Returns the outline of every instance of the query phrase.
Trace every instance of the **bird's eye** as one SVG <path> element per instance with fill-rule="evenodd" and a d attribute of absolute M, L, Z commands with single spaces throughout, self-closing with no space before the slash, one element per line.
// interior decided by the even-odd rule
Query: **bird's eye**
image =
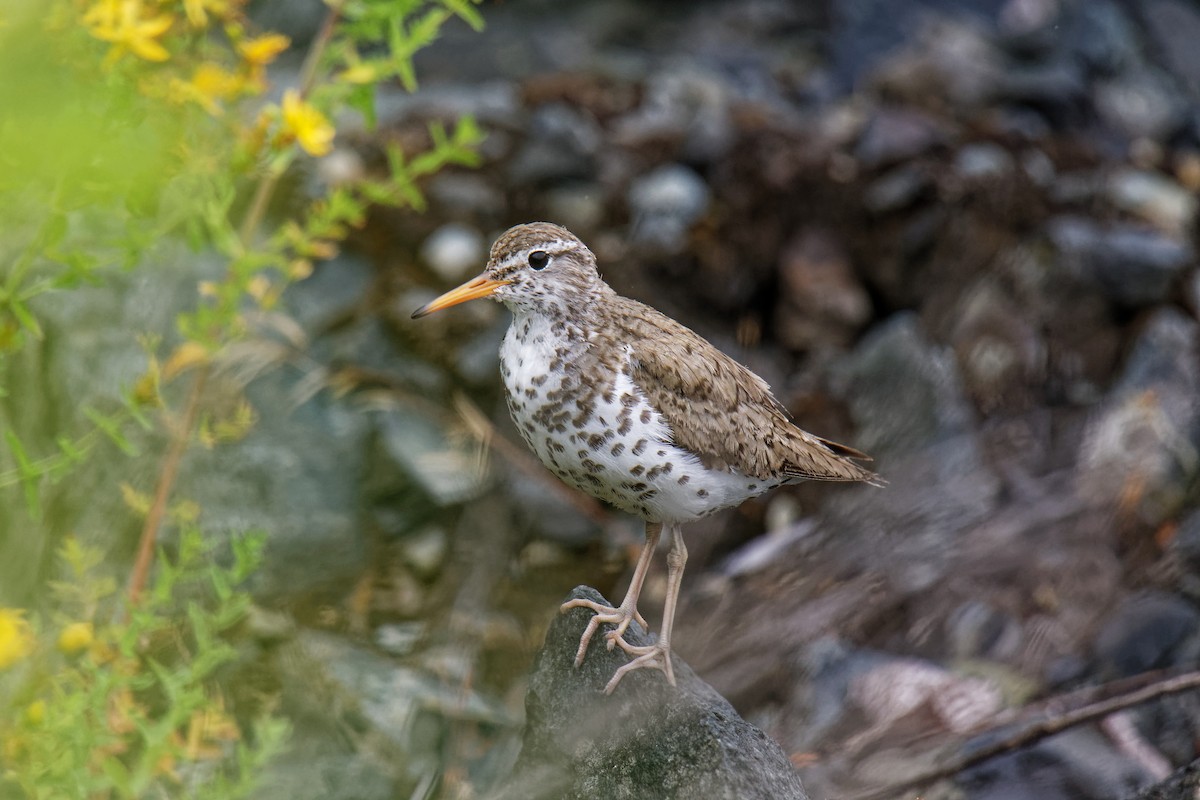
<path fill-rule="evenodd" d="M 539 271 L 545 268 L 549 262 L 549 256 L 545 251 L 537 250 L 530 253 L 528 257 L 528 263 L 531 268 Z"/>

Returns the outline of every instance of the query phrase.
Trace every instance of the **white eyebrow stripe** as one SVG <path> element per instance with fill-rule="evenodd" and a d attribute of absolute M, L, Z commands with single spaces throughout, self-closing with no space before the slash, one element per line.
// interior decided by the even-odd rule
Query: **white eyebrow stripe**
<path fill-rule="evenodd" d="M 532 245 L 517 252 L 507 258 L 498 265 L 498 270 L 506 270 L 525 263 L 529 253 L 535 250 L 543 250 L 553 257 L 578 247 L 576 242 L 569 240 L 558 239 L 540 243 L 536 246 Z"/>

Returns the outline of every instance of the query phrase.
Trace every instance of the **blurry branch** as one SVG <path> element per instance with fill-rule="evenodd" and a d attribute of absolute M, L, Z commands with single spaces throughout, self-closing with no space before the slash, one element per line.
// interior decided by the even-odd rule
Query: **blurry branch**
<path fill-rule="evenodd" d="M 1126 688 L 1132 683 L 1143 681 L 1147 676 L 1138 676 L 1098 687 L 1086 694 L 1107 694 L 1116 687 L 1118 694 L 1037 720 L 953 759 L 939 767 L 905 781 L 851 796 L 849 800 L 883 800 L 955 775 L 964 770 L 1001 755 L 1028 746 L 1073 727 L 1098 720 L 1120 711 L 1163 697 L 1200 689 L 1200 670 L 1162 678 L 1162 672 L 1151 673 L 1152 681 L 1133 690 Z M 1062 706 L 1082 692 L 1049 699 L 1038 705 L 1044 707 Z M 974 734 L 980 736 L 1010 727 L 1009 723 Z"/>

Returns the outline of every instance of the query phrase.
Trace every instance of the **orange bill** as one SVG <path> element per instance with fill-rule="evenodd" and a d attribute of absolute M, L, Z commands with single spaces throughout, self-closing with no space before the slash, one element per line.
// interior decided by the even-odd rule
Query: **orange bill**
<path fill-rule="evenodd" d="M 442 295 L 413 312 L 412 318 L 416 319 L 446 308 L 471 300 L 491 295 L 498 288 L 511 282 L 489 278 L 485 272 L 460 286 Z"/>

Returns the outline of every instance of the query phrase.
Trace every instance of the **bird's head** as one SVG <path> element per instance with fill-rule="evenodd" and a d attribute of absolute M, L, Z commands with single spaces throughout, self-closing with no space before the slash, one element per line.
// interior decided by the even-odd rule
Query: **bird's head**
<path fill-rule="evenodd" d="M 417 318 L 472 299 L 491 297 L 518 311 L 549 314 L 579 314 L 596 294 L 606 288 L 597 273 L 595 256 L 573 233 L 553 223 L 537 222 L 515 226 L 500 236 L 492 246 L 487 267 L 481 274 L 416 310 L 412 316 Z"/>

